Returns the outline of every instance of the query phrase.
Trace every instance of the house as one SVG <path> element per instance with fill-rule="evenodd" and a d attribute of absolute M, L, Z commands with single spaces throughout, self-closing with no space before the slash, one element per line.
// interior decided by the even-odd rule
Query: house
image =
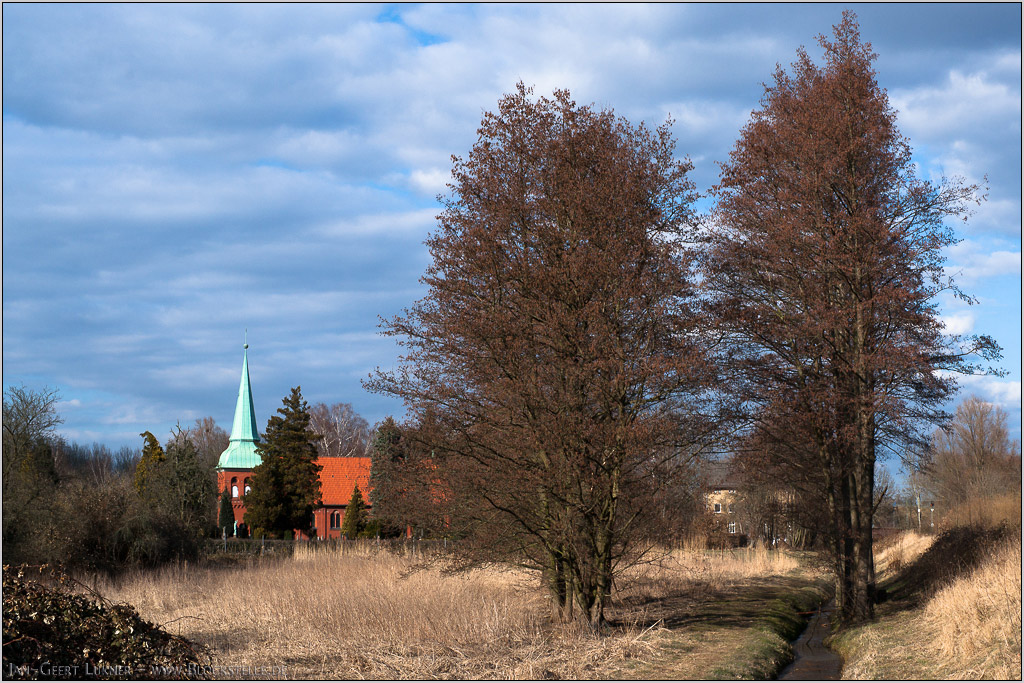
<path fill-rule="evenodd" d="M 217 469 L 218 491 L 229 491 L 234 518 L 235 533 L 243 522 L 246 509 L 244 497 L 250 490 L 250 481 L 254 469 L 262 462 L 258 451 L 259 437 L 254 412 L 247 360 L 248 344 L 244 344 L 242 372 L 234 417 L 228 446 L 219 458 Z M 368 507 L 370 457 L 349 458 L 318 458 L 317 463 L 322 466 L 320 475 L 322 506 L 314 511 L 313 524 L 317 538 L 339 538 L 345 510 L 357 484 Z"/>
<path fill-rule="evenodd" d="M 745 540 L 745 531 L 737 513 L 737 508 L 741 486 L 740 481 L 729 461 L 712 461 L 705 464 L 705 497 L 707 509 L 711 516 L 712 531 L 735 537 L 731 542 L 740 543 Z"/>

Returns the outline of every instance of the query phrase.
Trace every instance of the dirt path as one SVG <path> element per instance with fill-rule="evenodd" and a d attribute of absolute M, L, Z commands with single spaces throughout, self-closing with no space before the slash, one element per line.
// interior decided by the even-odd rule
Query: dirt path
<path fill-rule="evenodd" d="M 842 665 L 839 655 L 825 646 L 823 641 L 831 632 L 830 617 L 834 604 L 830 602 L 820 608 L 817 614 L 813 617 L 804 631 L 794 643 L 793 647 L 795 660 L 779 674 L 778 680 L 840 680 Z"/>

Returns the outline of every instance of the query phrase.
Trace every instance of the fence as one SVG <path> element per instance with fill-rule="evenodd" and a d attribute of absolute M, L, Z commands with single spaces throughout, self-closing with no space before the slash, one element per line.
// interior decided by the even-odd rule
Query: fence
<path fill-rule="evenodd" d="M 217 539 L 208 539 L 205 548 L 207 554 L 221 554 L 254 556 L 291 557 L 299 547 L 305 553 L 329 553 L 370 555 L 382 552 L 387 552 L 401 556 L 425 557 L 446 553 L 455 548 L 455 542 L 449 539 L 411 539 L 402 537 L 387 539 L 327 539 L 323 540 L 241 539 L 237 538 Z"/>

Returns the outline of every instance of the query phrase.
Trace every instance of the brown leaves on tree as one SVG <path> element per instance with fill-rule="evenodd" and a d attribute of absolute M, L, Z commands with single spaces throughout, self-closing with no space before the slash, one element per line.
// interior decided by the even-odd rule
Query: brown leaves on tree
<path fill-rule="evenodd" d="M 367 387 L 404 398 L 412 418 L 403 438 L 408 448 L 429 462 L 435 497 L 452 529 L 470 536 L 481 558 L 514 557 L 545 569 L 559 609 L 565 617 L 576 607 L 595 624 L 600 622 L 613 575 L 632 543 L 643 539 L 644 502 L 668 484 L 693 443 L 704 437 L 708 426 L 693 405 L 709 381 L 709 367 L 694 324 L 690 250 L 693 186 L 687 178 L 690 162 L 676 160 L 668 124 L 651 131 L 607 112 L 575 104 L 564 90 L 536 101 L 522 84 L 484 118 L 468 159 L 454 158 L 453 180 L 437 232 L 427 240 L 433 260 L 424 278 L 430 293 L 410 310 L 385 324 L 386 334 L 400 336 L 407 352 L 397 373 L 378 372 Z"/>
<path fill-rule="evenodd" d="M 941 407 L 957 387 L 951 373 L 979 370 L 972 360 L 998 357 L 998 348 L 990 339 L 946 337 L 938 315 L 936 296 L 943 291 L 961 292 L 942 272 L 942 249 L 956 242 L 945 221 L 949 216 L 966 218 L 980 188 L 949 179 L 935 185 L 916 177 L 909 144 L 899 133 L 889 100 L 876 81 L 870 44 L 862 43 L 853 14 L 845 13 L 831 40 L 819 36 L 825 63 L 817 66 L 802 49 L 789 73 L 779 68 L 722 171 L 704 273 L 711 293 L 708 312 L 735 346 L 735 390 L 757 417 L 757 450 L 785 463 L 792 481 L 817 481 L 829 504 L 829 528 L 836 557 L 841 615 L 850 621 L 869 617 L 874 578 L 870 553 L 873 477 L 876 450 L 921 445 L 924 425 L 942 417 Z"/>

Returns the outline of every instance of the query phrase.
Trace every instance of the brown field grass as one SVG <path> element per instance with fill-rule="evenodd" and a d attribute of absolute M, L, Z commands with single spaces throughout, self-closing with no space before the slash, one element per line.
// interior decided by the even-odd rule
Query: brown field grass
<path fill-rule="evenodd" d="M 939 635 L 932 644 L 939 654 L 943 668 L 952 678 L 963 679 L 991 678 L 1000 679 L 1021 679 L 1021 653 L 1022 639 L 1021 596 L 1022 586 L 1021 539 L 1019 535 L 993 550 L 978 568 L 968 575 L 955 580 L 939 590 L 924 607 L 923 620 Z"/>
<path fill-rule="evenodd" d="M 876 556 L 879 578 L 893 590 L 894 601 L 878 606 L 878 621 L 840 635 L 834 643 L 844 656 L 844 679 L 976 679 L 1021 680 L 1021 540 L 1018 509 L 991 507 L 985 517 L 986 525 L 976 525 L 980 515 L 973 513 L 974 527 L 954 527 L 938 539 L 909 532 L 885 543 Z"/>
<path fill-rule="evenodd" d="M 658 563 L 633 569 L 622 577 L 622 589 L 609 613 L 616 627 L 601 637 L 573 625 L 552 625 L 547 618 L 548 608 L 534 573 L 491 567 L 456 575 L 366 546 L 350 546 L 345 554 L 298 547 L 293 557 L 229 569 L 175 568 L 137 574 L 99 588 L 108 599 L 130 602 L 145 617 L 213 648 L 222 677 L 354 678 L 496 678 L 500 679 L 603 678 L 632 660 L 652 656 L 664 626 L 646 613 L 651 602 L 673 596 L 679 609 L 700 605 L 707 596 L 758 576 L 793 571 L 798 562 L 788 555 L 760 550 L 710 552 L 679 550 L 664 554 Z"/>
<path fill-rule="evenodd" d="M 888 538 L 883 542 L 875 545 L 875 563 L 876 573 L 879 581 L 884 581 L 894 577 L 906 567 L 910 565 L 926 552 L 935 540 L 934 536 L 911 531 L 907 531 Z"/>
<path fill-rule="evenodd" d="M 1021 492 L 1017 492 L 984 498 L 976 498 L 954 507 L 945 514 L 940 525 L 941 529 L 949 529 L 963 526 L 976 525 L 990 527 L 1004 522 L 1012 526 L 1020 527 L 1022 522 L 1022 503 Z"/>

